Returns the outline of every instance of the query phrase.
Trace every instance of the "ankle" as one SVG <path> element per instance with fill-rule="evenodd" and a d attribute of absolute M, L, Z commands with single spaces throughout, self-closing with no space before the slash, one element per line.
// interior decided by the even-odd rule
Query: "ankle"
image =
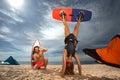
<path fill-rule="evenodd" d="M 82 20 L 84 16 L 84 12 L 79 12 L 78 17 L 78 19 L 76 20 L 81 21 Z"/>
<path fill-rule="evenodd" d="M 63 19 L 67 18 L 66 17 L 66 13 L 63 11 L 60 12 L 60 17 Z"/>

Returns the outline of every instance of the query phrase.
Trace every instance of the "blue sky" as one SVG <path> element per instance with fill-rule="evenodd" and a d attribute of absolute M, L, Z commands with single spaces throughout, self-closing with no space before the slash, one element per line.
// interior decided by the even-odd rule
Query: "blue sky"
<path fill-rule="evenodd" d="M 82 61 L 93 60 L 89 57 L 84 55 L 82 51 L 83 48 L 93 48 L 104 47 L 115 34 L 120 34 L 120 6 L 120 1 L 118 0 L 0 0 L 0 60 L 5 60 L 7 57 L 12 56 L 19 61 L 29 61 L 31 52 L 32 45 L 36 39 L 39 39 L 42 46 L 47 48 L 49 49 L 47 53 L 45 53 L 45 56 L 51 61 L 61 61 L 61 56 L 63 51 L 64 45 L 64 38 L 63 25 L 61 21 L 54 20 L 51 13 L 53 8 L 62 7 L 70 7 L 80 9 L 84 9 L 92 11 L 92 18 L 90 21 L 86 22 L 82 22 L 80 26 L 78 38 L 79 42 L 77 46 L 77 50 L 78 54 Z M 72 31 L 76 23 L 74 22 L 68 22 L 69 27 L 71 31 Z M 18 1 L 16 3 L 12 2 L 14 1 Z"/>

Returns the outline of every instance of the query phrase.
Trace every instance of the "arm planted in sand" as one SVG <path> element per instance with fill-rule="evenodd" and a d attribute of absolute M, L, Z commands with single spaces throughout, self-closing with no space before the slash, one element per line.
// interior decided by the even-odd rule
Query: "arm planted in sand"
<path fill-rule="evenodd" d="M 80 61 L 78 56 L 76 52 L 74 57 L 78 65 L 79 75 L 82 75 L 82 73 Z"/>
<path fill-rule="evenodd" d="M 64 51 L 63 56 L 63 64 L 62 75 L 60 76 L 64 77 L 66 66 L 66 58 L 67 54 L 65 49 Z"/>

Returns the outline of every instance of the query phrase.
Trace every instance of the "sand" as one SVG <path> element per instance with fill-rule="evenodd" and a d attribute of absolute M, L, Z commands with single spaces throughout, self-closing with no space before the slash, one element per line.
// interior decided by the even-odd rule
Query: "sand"
<path fill-rule="evenodd" d="M 120 68 L 117 68 L 104 65 L 98 64 L 91 64 L 86 65 L 82 65 L 82 76 L 78 75 L 78 69 L 76 64 L 75 67 L 75 75 L 67 76 L 66 75 L 63 79 L 60 75 L 61 71 L 60 73 L 61 69 L 61 65 L 48 65 L 47 70 L 32 70 L 31 66 L 29 65 L 0 65 L 0 80 L 120 80 Z"/>

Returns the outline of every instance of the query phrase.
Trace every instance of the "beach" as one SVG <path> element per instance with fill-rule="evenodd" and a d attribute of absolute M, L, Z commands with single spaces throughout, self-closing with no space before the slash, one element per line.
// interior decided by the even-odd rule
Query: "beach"
<path fill-rule="evenodd" d="M 74 70 L 75 71 L 75 75 L 66 76 L 63 78 L 60 76 L 61 72 L 61 65 L 49 65 L 47 66 L 47 70 L 33 70 L 30 65 L 0 65 L 0 80 L 120 80 L 120 69 L 118 68 L 113 67 L 100 64 L 86 64 L 82 65 L 82 76 L 78 75 L 78 69 L 76 64 Z"/>

